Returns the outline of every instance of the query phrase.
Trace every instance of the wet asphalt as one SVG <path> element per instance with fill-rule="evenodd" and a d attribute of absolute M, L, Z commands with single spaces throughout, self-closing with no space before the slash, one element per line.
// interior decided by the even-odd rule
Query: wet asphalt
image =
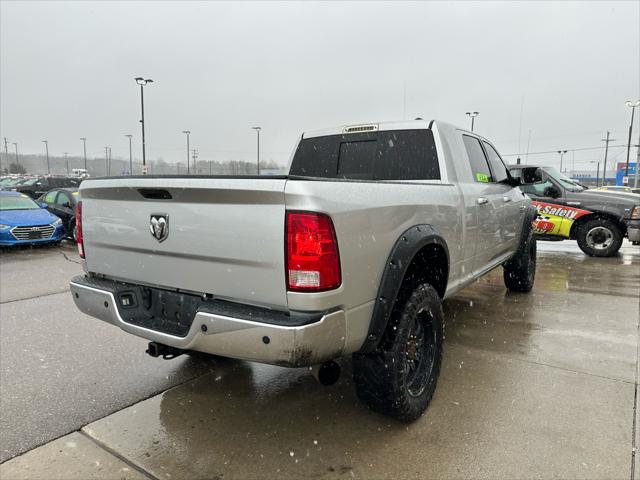
<path fill-rule="evenodd" d="M 3 478 L 128 478 L 631 478 L 640 473 L 634 451 L 640 441 L 637 427 L 638 337 L 640 290 L 640 248 L 625 244 L 619 256 L 605 259 L 585 257 L 573 242 L 539 243 L 537 279 L 532 294 L 509 294 L 504 287 L 500 268 L 445 302 L 445 357 L 437 391 L 425 416 L 409 426 L 372 413 L 356 399 L 351 382 L 349 359 L 342 360 L 344 375 L 336 385 L 322 388 L 305 369 L 292 370 L 231 360 L 201 363 L 181 358 L 167 362 L 144 357 L 144 342 L 75 312 L 71 299 L 55 290 L 65 286 L 53 280 L 41 288 L 44 296 L 2 303 L 0 315 L 1 398 L 0 429 L 4 459 L 82 427 L 79 431 L 0 465 Z M 26 268 L 42 279 L 44 262 L 57 272 L 72 275 L 80 268 L 54 250 L 0 258 L 3 302 L 18 295 L 11 286 L 4 292 L 8 272 L 21 276 L 16 263 L 22 259 L 38 264 Z M 20 280 L 26 293 L 37 291 L 32 282 Z"/>
<path fill-rule="evenodd" d="M 60 246 L 0 251 L 0 462 L 81 427 L 88 423 L 209 371 L 210 365 L 183 357 L 171 362 L 155 360 L 144 353 L 147 342 L 81 314 L 76 308 L 68 291 L 68 282 L 73 276 L 83 273 L 74 244 L 64 243 Z"/>

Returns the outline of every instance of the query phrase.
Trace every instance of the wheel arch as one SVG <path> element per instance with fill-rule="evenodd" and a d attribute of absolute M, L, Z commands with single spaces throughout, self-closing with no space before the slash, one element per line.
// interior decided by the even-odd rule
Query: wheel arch
<path fill-rule="evenodd" d="M 533 224 L 536 219 L 538 215 L 538 211 L 534 205 L 530 204 L 524 209 L 522 221 L 522 227 L 520 231 L 520 236 L 518 244 L 518 248 L 514 254 L 515 255 L 520 249 L 528 237 L 530 232 L 533 228 Z"/>
<path fill-rule="evenodd" d="M 396 241 L 386 262 L 378 290 L 368 333 L 360 353 L 372 352 L 378 345 L 383 337 L 395 306 L 402 303 L 404 297 L 410 295 L 414 288 L 421 283 L 430 283 L 435 289 L 440 297 L 443 298 L 447 285 L 449 273 L 449 252 L 445 239 L 434 226 L 426 224 L 414 226 L 405 231 Z"/>
<path fill-rule="evenodd" d="M 611 221 L 617 225 L 620 229 L 623 238 L 626 234 L 626 225 L 620 218 L 620 217 L 614 214 L 606 212 L 601 212 L 599 211 L 584 215 L 579 218 L 575 220 L 571 226 L 569 233 L 569 238 L 575 240 L 577 236 L 580 226 L 589 221 L 599 218 L 606 219 Z"/>

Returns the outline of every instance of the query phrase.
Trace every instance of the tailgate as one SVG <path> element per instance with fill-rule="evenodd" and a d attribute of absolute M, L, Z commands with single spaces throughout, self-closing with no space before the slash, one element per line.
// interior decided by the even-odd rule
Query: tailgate
<path fill-rule="evenodd" d="M 88 271 L 125 281 L 209 294 L 220 298 L 285 309 L 287 304 L 284 271 L 284 188 L 286 179 L 282 178 L 123 178 L 85 181 L 82 185 L 84 247 Z"/>

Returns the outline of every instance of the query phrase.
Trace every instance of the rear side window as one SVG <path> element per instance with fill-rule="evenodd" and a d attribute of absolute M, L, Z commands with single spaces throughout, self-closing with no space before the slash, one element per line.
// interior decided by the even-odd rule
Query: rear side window
<path fill-rule="evenodd" d="M 483 143 L 491 168 L 495 182 L 501 182 L 507 179 L 508 177 L 507 169 L 499 155 L 492 145 L 488 143 L 483 141 Z"/>
<path fill-rule="evenodd" d="M 47 193 L 43 200 L 46 203 L 50 205 L 55 203 L 55 199 L 57 191 L 54 190 Z"/>
<path fill-rule="evenodd" d="M 66 192 L 60 191 L 57 198 L 56 203 L 59 205 L 69 204 L 70 205 L 73 203 Z"/>
<path fill-rule="evenodd" d="M 291 166 L 290 175 L 295 175 L 326 178 L 378 180 L 440 180 L 440 174 L 433 134 L 430 130 L 420 130 L 406 130 L 371 132 L 310 138 L 301 140 Z"/>
<path fill-rule="evenodd" d="M 463 135 L 463 140 L 469 159 L 470 164 L 475 181 L 484 183 L 488 183 L 492 181 L 491 174 L 485 155 L 479 140 L 477 138 L 466 135 Z"/>

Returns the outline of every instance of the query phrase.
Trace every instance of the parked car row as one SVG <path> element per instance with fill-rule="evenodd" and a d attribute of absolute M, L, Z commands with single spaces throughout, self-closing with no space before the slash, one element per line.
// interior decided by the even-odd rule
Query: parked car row
<path fill-rule="evenodd" d="M 612 256 L 619 250 L 623 238 L 627 237 L 635 245 L 640 244 L 640 196 L 630 187 L 609 186 L 589 189 L 565 176 L 552 167 L 531 165 L 513 165 L 509 167 L 511 175 L 521 183 L 520 189 L 531 198 L 538 211 L 538 216 L 534 223 L 534 232 L 539 240 L 552 240 L 575 239 L 586 254 L 593 256 Z M 32 198 L 44 188 L 56 186 L 37 197 L 37 203 L 63 221 L 65 238 L 75 239 L 75 208 L 79 198 L 78 186 L 85 176 L 7 176 L 0 179 L 0 189 L 18 192 Z M 27 244 L 29 239 L 17 239 L 13 237 L 9 240 Z"/>
<path fill-rule="evenodd" d="M 22 176 L 8 176 L 0 179 L 0 190 L 16 191 L 27 195 L 33 199 L 36 199 L 51 190 L 57 188 L 78 188 L 84 178 L 80 176 L 35 175 L 26 175 Z"/>
<path fill-rule="evenodd" d="M 625 193 L 640 194 L 640 187 L 638 188 L 628 186 L 624 186 L 614 185 L 616 186 L 609 185 L 601 186 L 596 188 L 595 190 L 602 191 L 608 191 L 618 193 Z"/>
<path fill-rule="evenodd" d="M 0 181 L 0 246 L 8 246 L 30 244 L 57 243 L 66 238 L 75 240 L 75 209 L 79 196 L 78 186 L 82 179 L 75 177 L 41 176 L 4 177 Z M 34 199 L 41 189 L 57 185 L 60 187 L 49 189 Z M 71 188 L 65 187 L 71 184 Z"/>

